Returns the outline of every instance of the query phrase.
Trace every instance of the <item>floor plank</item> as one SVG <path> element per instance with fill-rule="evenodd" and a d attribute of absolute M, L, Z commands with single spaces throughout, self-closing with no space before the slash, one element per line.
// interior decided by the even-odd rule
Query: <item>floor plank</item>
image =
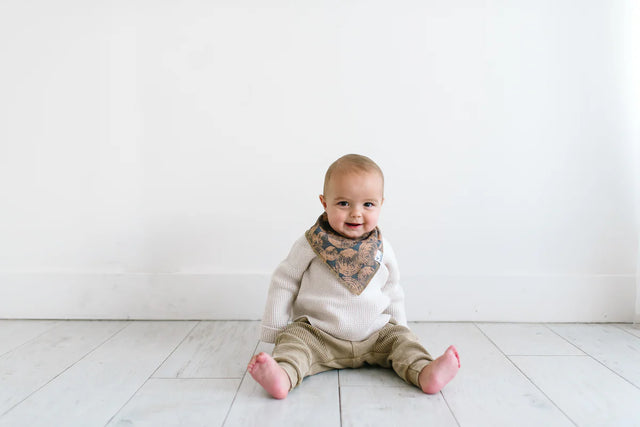
<path fill-rule="evenodd" d="M 584 353 L 576 347 L 565 340 L 543 325 L 537 324 L 510 324 L 481 323 L 476 324 L 502 352 L 507 355 L 584 355 Z"/>
<path fill-rule="evenodd" d="M 239 321 L 205 321 L 199 323 L 180 346 L 157 371 L 153 376 L 159 378 L 241 378 L 245 372 L 246 366 L 255 349 L 258 342 L 259 322 Z"/>
<path fill-rule="evenodd" d="M 224 427 L 244 426 L 301 426 L 310 427 L 314 426 L 323 427 L 340 426 L 340 415 L 337 371 L 331 371 L 305 378 L 299 387 L 291 391 L 285 400 L 272 399 L 250 375 L 245 375 Z M 261 343 L 257 350 L 270 353 L 273 345 Z"/>
<path fill-rule="evenodd" d="M 115 336 L 0 418 L 0 426 L 52 426 L 56 425 L 73 426 L 104 426 L 134 394 L 177 346 L 194 326 L 194 322 L 132 322 Z"/>
<path fill-rule="evenodd" d="M 108 425 L 112 427 L 135 426 L 139 427 L 176 426 L 221 426 L 230 407 L 236 392 L 240 383 L 240 379 L 158 379 L 152 378 L 137 392 L 135 396 L 116 416 Z"/>
<path fill-rule="evenodd" d="M 0 356 L 20 346 L 37 337 L 43 333 L 53 328 L 59 322 L 53 321 L 21 320 L 2 320 L 0 323 Z"/>
<path fill-rule="evenodd" d="M 406 384 L 398 387 L 378 386 L 380 387 L 341 386 L 342 427 L 368 426 L 402 427 L 423 426 L 457 426 L 456 421 L 441 394 L 431 395 L 426 395 L 415 387 Z"/>
<path fill-rule="evenodd" d="M 456 345 L 461 357 L 461 368 L 456 378 L 443 389 L 442 394 L 461 426 L 513 426 L 516 419 L 519 426 L 567 426 L 572 424 L 563 413 L 500 352 L 474 324 L 417 323 L 409 325 L 428 350 L 436 357 L 443 353 L 450 344 Z"/>
<path fill-rule="evenodd" d="M 357 369 L 344 369 L 340 370 L 339 375 L 340 383 L 341 387 L 350 386 L 361 386 L 376 387 L 391 386 L 402 387 L 404 386 L 411 387 L 391 369 L 387 369 L 375 366 L 367 366 Z"/>
<path fill-rule="evenodd" d="M 613 325 L 595 324 L 563 324 L 561 325 L 550 325 L 551 329 L 612 370 L 625 378 L 636 386 L 640 388 L 640 338 L 630 334 Z"/>
<path fill-rule="evenodd" d="M 635 336 L 640 337 L 640 324 L 617 324 L 616 326 L 625 331 Z"/>
<path fill-rule="evenodd" d="M 6 412 L 50 381 L 127 325 L 126 322 L 109 322 L 79 321 L 77 322 L 62 322 L 46 333 L 18 348 L 0 357 L 0 416 Z M 28 329 L 31 333 L 39 328 Z"/>
<path fill-rule="evenodd" d="M 588 356 L 512 356 L 511 360 L 536 384 L 579 426 L 640 426 L 640 411 L 637 406 L 640 401 L 640 390 L 636 388 Z"/>

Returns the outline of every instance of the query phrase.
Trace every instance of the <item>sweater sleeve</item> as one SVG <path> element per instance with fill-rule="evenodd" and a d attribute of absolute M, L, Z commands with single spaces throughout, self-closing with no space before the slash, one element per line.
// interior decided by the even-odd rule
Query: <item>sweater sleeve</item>
<path fill-rule="evenodd" d="M 391 246 L 385 238 L 383 244 L 383 250 L 384 252 L 383 261 L 389 272 L 389 276 L 387 282 L 384 286 L 383 291 L 390 299 L 390 303 L 385 313 L 390 315 L 394 319 L 401 325 L 407 326 L 407 322 L 404 299 L 404 292 L 400 284 L 399 268 L 395 254 Z"/>
<path fill-rule="evenodd" d="M 294 244 L 287 258 L 279 264 L 272 276 L 261 326 L 261 340 L 270 343 L 274 343 L 277 334 L 287 326 L 290 320 L 293 304 L 298 294 L 302 278 L 315 255 L 305 237 L 301 236 Z"/>

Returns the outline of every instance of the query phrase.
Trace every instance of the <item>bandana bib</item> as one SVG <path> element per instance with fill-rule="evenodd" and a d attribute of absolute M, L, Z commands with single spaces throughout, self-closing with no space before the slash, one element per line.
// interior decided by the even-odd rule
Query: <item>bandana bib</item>
<path fill-rule="evenodd" d="M 347 288 L 352 294 L 360 295 L 364 290 L 378 270 L 382 259 L 383 244 L 380 231 L 377 227 L 367 235 L 359 239 L 349 239 L 340 235 L 332 229 L 328 222 L 326 213 L 323 213 L 316 222 L 305 234 L 306 238 L 313 250 Z"/>

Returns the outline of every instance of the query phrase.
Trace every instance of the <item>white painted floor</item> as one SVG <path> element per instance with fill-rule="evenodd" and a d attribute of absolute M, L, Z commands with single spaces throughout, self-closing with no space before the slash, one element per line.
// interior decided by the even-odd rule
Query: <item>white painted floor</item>
<path fill-rule="evenodd" d="M 457 378 L 438 395 L 428 396 L 398 379 L 392 371 L 375 368 L 329 372 L 308 378 L 283 401 L 270 398 L 244 371 L 253 352 L 272 349 L 270 345 L 257 342 L 258 322 L 216 321 L 0 321 L 0 426 L 348 426 L 640 426 L 640 329 L 631 325 L 566 324 L 414 323 L 410 325 L 433 355 L 442 353 L 450 343 L 458 346 L 463 366 Z"/>

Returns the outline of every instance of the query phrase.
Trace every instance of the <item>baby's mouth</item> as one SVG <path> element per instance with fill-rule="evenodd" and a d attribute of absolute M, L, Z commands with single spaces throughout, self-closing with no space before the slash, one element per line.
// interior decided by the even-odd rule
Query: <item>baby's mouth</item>
<path fill-rule="evenodd" d="M 363 224 L 355 223 L 346 223 L 347 226 L 352 228 L 356 228 L 362 225 Z"/>

